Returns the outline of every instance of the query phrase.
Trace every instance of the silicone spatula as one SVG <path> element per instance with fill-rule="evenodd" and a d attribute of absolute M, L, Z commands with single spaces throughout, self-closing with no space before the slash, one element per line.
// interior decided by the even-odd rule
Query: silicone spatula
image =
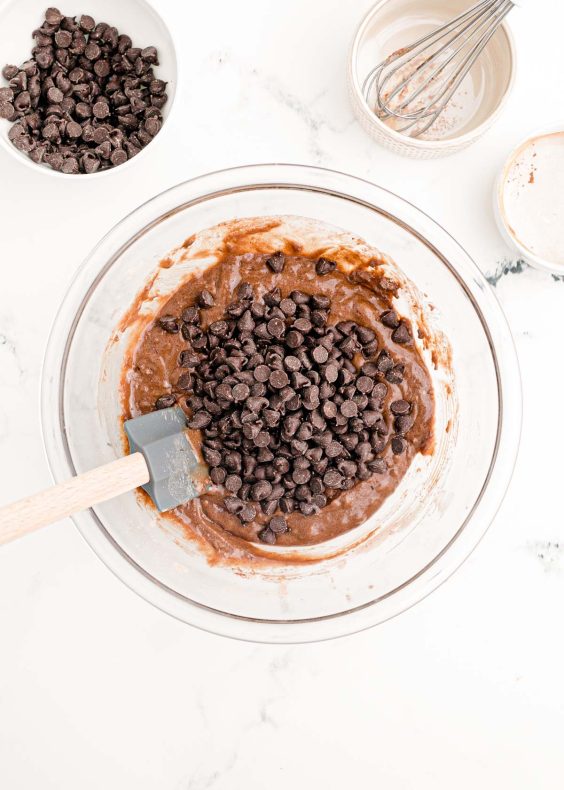
<path fill-rule="evenodd" d="M 125 422 L 124 426 L 130 445 L 129 455 L 77 476 L 65 482 L 30 496 L 0 509 L 0 545 L 37 529 L 141 486 L 148 493 L 159 511 L 167 511 L 197 496 L 199 492 L 199 483 L 205 479 L 207 470 L 198 457 L 189 439 L 186 428 L 186 418 L 179 406 L 152 412 Z"/>

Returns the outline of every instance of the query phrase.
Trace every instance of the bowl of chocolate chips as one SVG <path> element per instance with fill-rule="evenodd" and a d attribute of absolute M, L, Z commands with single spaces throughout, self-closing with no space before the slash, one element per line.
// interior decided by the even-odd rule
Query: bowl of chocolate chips
<path fill-rule="evenodd" d="M 125 165 L 141 154 L 160 133 L 172 107 L 177 79 L 176 55 L 173 40 L 162 19 L 145 0 L 128 0 L 122 3 L 94 0 L 87 14 L 72 8 L 49 7 L 37 0 L 10 2 L 3 6 L 0 45 L 2 57 L 0 84 L 0 144 L 20 161 L 57 176 L 98 175 Z"/>
<path fill-rule="evenodd" d="M 224 635 L 257 641 L 288 642 L 325 639 L 370 627 L 405 610 L 443 582 L 470 553 L 496 514 L 511 476 L 520 434 L 521 401 L 518 365 L 508 327 L 492 292 L 467 254 L 442 228 L 413 206 L 373 184 L 332 171 L 288 165 L 258 165 L 220 172 L 189 181 L 161 194 L 119 223 L 84 262 L 59 312 L 49 342 L 43 378 L 43 429 L 52 472 L 59 481 L 124 453 L 123 420 L 174 405 L 184 410 L 188 434 L 207 471 L 198 497 L 167 513 L 158 513 L 143 493 L 131 493 L 74 517 L 80 532 L 109 568 L 142 597 L 185 622 Z"/>

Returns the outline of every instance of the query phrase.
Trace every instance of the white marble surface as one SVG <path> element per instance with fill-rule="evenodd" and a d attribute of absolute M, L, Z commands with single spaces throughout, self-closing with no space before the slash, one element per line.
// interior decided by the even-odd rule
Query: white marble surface
<path fill-rule="evenodd" d="M 154 1 L 182 38 L 185 78 L 174 128 L 139 167 L 97 182 L 62 182 L 25 168 L 0 150 L 0 215 L 3 283 L 0 292 L 0 501 L 6 502 L 50 483 L 42 447 L 38 411 L 40 367 L 49 326 L 74 270 L 99 237 L 127 211 L 177 181 L 214 169 L 250 162 L 283 161 L 320 164 L 367 177 L 413 201 L 442 223 L 473 255 L 494 286 L 514 332 L 524 380 L 524 434 L 519 462 L 507 499 L 489 533 L 463 568 L 445 585 L 414 609 L 377 629 L 339 641 L 309 646 L 271 647 L 232 642 L 194 630 L 158 612 L 129 591 L 104 568 L 68 521 L 0 550 L 0 786 L 9 790 L 96 790 L 100 788 L 181 790 L 340 787 L 433 790 L 499 788 L 551 790 L 562 787 L 564 771 L 564 642 L 562 616 L 564 593 L 564 526 L 561 503 L 562 470 L 558 452 L 564 433 L 559 413 L 564 374 L 560 356 L 564 332 L 564 281 L 521 266 L 497 235 L 491 209 L 492 180 L 510 147 L 531 130 L 562 118 L 561 94 L 554 98 L 564 64 L 561 35 L 564 11 L 556 1 L 546 2 L 545 19 L 531 11 L 513 15 L 520 60 L 519 79 L 507 110 L 495 128 L 473 148 L 447 160 L 420 163 L 401 159 L 373 144 L 354 121 L 347 101 L 344 76 L 346 47 L 370 0 L 304 0 L 189 3 Z"/>

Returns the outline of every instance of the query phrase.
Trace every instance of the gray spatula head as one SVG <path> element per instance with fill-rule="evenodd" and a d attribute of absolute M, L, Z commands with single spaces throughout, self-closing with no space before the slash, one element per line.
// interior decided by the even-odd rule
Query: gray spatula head
<path fill-rule="evenodd" d="M 150 474 L 150 481 L 142 486 L 152 499 L 159 511 L 169 510 L 199 495 L 199 489 L 207 473 L 207 467 L 200 462 L 186 434 L 186 416 L 178 406 L 155 411 L 124 422 L 124 428 L 129 441 L 130 453 L 141 452 L 145 458 Z"/>

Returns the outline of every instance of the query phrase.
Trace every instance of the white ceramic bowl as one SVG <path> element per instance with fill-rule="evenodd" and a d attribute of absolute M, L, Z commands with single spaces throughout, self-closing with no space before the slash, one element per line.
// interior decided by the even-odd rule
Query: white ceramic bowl
<path fill-rule="evenodd" d="M 564 197 L 562 185 L 564 181 L 564 125 L 559 123 L 533 133 L 515 147 L 507 159 L 496 181 L 494 189 L 494 212 L 499 229 L 506 242 L 512 247 L 531 265 L 559 276 L 564 273 L 564 263 L 560 229 L 564 226 Z"/>
<path fill-rule="evenodd" d="M 468 256 L 444 230 L 410 204 L 373 184 L 331 171 L 288 165 L 261 165 L 213 173 L 179 185 L 139 207 L 104 238 L 80 268 L 57 317 L 49 343 L 43 371 L 42 419 L 45 442 L 51 468 L 57 482 L 114 458 L 121 453 L 118 387 L 120 364 L 135 324 L 129 319 L 115 332 L 130 304 L 171 251 L 189 237 L 220 223 L 245 218 L 296 215 L 339 228 L 390 254 L 410 280 L 420 289 L 426 316 L 431 308 L 437 325 L 447 336 L 453 353 L 447 365 L 435 358 L 431 373 L 437 400 L 435 453 L 417 457 L 394 495 L 363 526 L 323 544 L 299 549 L 300 561 L 271 567 L 257 566 L 209 564 L 200 546 L 130 493 L 74 516 L 75 523 L 92 548 L 123 581 L 149 601 L 187 623 L 228 636 L 260 641 L 289 642 L 325 639 L 369 627 L 403 611 L 443 582 L 476 545 L 499 507 L 511 475 L 520 433 L 521 408 L 518 364 L 507 325 L 489 285 Z M 185 258 L 186 275 L 206 261 Z M 179 266 L 166 264 L 171 273 L 185 265 L 181 248 Z M 454 384 L 442 375 L 450 371 Z"/>
<path fill-rule="evenodd" d="M 348 63 L 348 87 L 350 99 L 356 116 L 366 132 L 378 142 L 400 154 L 421 159 L 438 158 L 461 150 L 478 140 L 492 125 L 504 107 L 513 85 L 515 69 L 515 51 L 513 37 L 505 23 L 497 31 L 472 69 L 465 82 L 466 106 L 460 120 L 448 125 L 440 139 L 415 139 L 396 131 L 378 118 L 364 97 L 362 89 L 365 78 L 374 66 L 396 50 L 411 43 L 437 26 L 453 18 L 470 7 L 471 0 L 400 0 L 379 0 L 362 21 L 353 40 Z"/>
<path fill-rule="evenodd" d="M 178 85 L 178 71 L 176 48 L 171 34 L 161 17 L 146 0 L 88 0 L 87 12 L 98 22 L 106 22 L 116 27 L 120 33 L 127 33 L 132 39 L 133 45 L 142 47 L 152 45 L 157 48 L 160 64 L 156 69 L 158 77 L 167 81 L 168 100 L 162 110 L 163 124 L 155 140 L 159 140 L 166 132 Z M 2 59 L 1 68 L 6 64 L 19 65 L 29 58 L 33 45 L 32 32 L 41 25 L 46 10 L 49 6 L 48 0 L 9 0 L 0 7 L 0 50 Z M 98 178 L 122 171 L 140 160 L 156 141 L 150 141 L 137 155 L 120 166 L 90 174 L 64 174 L 46 165 L 33 162 L 27 155 L 14 147 L 8 137 L 11 123 L 0 118 L 0 145 L 18 161 L 40 172 L 59 178 L 71 179 Z M 60 7 L 62 13 L 77 16 L 87 11 L 75 0 L 65 0 Z M 1 77 L 0 84 L 6 85 L 5 79 Z"/>

